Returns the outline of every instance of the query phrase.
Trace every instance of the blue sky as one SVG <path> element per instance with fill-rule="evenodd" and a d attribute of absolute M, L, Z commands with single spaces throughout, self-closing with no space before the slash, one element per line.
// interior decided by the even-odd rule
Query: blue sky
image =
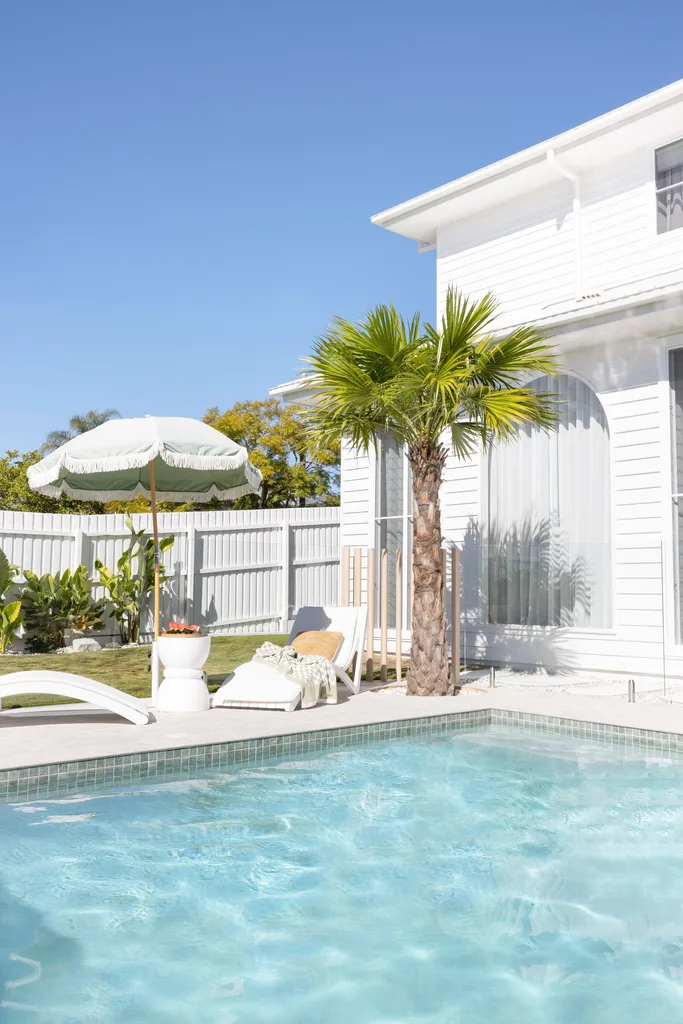
<path fill-rule="evenodd" d="M 357 319 L 374 303 L 392 300 L 403 310 L 433 317 L 435 291 L 433 254 L 418 255 L 414 244 L 370 225 L 370 215 L 683 77 L 683 14 L 679 2 L 536 2 L 491 0 L 485 5 L 437 0 L 237 2 L 226 0 L 5 0 L 0 9 L 0 337 L 3 366 L 0 449 L 36 447 L 74 412 L 114 406 L 127 416 L 148 413 L 201 416 L 209 406 L 265 396 L 268 387 L 295 376 L 301 358 L 333 314 Z"/>

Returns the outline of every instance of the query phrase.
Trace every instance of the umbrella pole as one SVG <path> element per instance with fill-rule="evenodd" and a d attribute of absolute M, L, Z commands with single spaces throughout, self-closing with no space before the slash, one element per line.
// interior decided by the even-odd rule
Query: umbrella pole
<path fill-rule="evenodd" d="M 154 548 L 154 638 L 152 648 L 152 698 L 155 704 L 159 683 L 159 670 L 158 647 L 160 611 L 160 589 L 159 540 L 154 463 L 149 462 L 149 478 Z"/>

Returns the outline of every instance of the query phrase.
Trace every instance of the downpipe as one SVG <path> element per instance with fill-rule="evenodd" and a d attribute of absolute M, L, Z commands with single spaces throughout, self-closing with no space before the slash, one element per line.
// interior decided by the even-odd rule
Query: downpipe
<path fill-rule="evenodd" d="M 583 280 L 582 255 L 582 219 L 580 185 L 579 176 L 561 164 L 558 160 L 553 149 L 549 148 L 546 153 L 548 164 L 562 176 L 572 183 L 574 191 L 573 201 L 574 237 L 575 285 L 575 300 L 580 300 L 584 295 Z"/>

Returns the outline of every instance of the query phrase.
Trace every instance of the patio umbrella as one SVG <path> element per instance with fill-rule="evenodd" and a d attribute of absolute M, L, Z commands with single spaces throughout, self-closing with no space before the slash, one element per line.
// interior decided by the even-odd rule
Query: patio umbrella
<path fill-rule="evenodd" d="M 245 449 L 207 424 L 190 418 L 146 416 L 142 418 L 111 420 L 72 439 L 28 469 L 28 484 L 34 491 L 50 496 L 67 495 L 77 500 L 127 501 L 141 494 L 150 499 L 155 549 L 154 640 L 159 637 L 159 548 L 157 510 L 158 501 L 187 502 L 207 502 L 213 499 L 232 499 L 259 490 L 261 473 L 250 463 Z"/>

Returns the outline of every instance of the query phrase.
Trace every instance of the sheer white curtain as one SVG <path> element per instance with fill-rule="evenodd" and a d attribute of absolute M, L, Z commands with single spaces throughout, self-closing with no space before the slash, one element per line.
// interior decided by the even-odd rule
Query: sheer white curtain
<path fill-rule="evenodd" d="M 495 446 L 488 455 L 488 520 L 485 541 L 489 619 L 492 623 L 603 628 L 611 626 L 610 474 L 609 469 L 609 433 L 601 402 L 588 386 L 574 377 L 563 375 L 558 378 L 540 377 L 529 385 L 540 391 L 556 391 L 559 396 L 559 422 L 549 434 L 531 426 L 509 443 Z"/>

